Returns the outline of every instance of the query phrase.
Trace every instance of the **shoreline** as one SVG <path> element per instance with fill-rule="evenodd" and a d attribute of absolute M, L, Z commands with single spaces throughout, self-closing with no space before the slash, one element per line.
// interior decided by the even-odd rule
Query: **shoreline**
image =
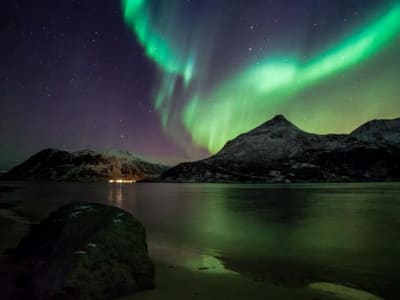
<path fill-rule="evenodd" d="M 310 300 L 317 299 L 330 300 L 341 299 L 329 293 L 307 287 L 292 288 L 274 285 L 268 282 L 253 280 L 240 274 L 218 274 L 205 271 L 196 271 L 178 266 L 172 266 L 159 261 L 155 259 L 156 271 L 156 289 L 142 292 L 117 299 L 120 300 L 148 300 L 203 299 L 217 300 L 222 299 L 229 299 L 233 300 L 246 299 L 263 300 L 267 299 L 300 300 Z"/>
<path fill-rule="evenodd" d="M 120 298 L 119 300 L 148 299 L 218 299 L 225 298 L 234 300 L 247 298 L 256 300 L 268 298 L 275 299 L 301 299 L 308 300 L 319 299 L 323 300 L 344 299 L 382 299 L 367 292 L 353 289 L 333 283 L 312 283 L 307 285 L 294 287 L 275 284 L 263 279 L 252 278 L 242 274 L 226 269 L 223 263 L 216 257 L 204 255 L 191 249 L 172 248 L 168 245 L 162 245 L 149 242 L 149 252 L 156 266 L 156 278 L 157 284 L 155 290 L 142 292 Z M 0 236 L 0 249 L 1 253 L 0 262 L 1 266 L 0 283 L 6 295 L 15 296 L 13 274 L 17 273 L 16 267 L 8 261 L 8 257 L 4 254 L 4 250 L 14 247 L 29 229 L 30 221 L 37 222 L 47 209 L 42 206 L 41 214 L 31 214 L 23 215 L 26 210 L 30 207 L 30 203 L 15 203 L 2 199 L 0 205 L 7 208 L 0 208 L 0 232 L 5 231 Z M 367 294 L 368 298 L 364 298 Z"/>
<path fill-rule="evenodd" d="M 123 183 L 113 182 L 111 184 L 185 184 L 229 184 L 258 185 L 290 185 L 323 184 L 361 184 L 394 183 L 400 183 L 400 178 L 376 179 L 367 179 L 363 180 L 355 179 L 327 180 L 293 180 L 289 181 L 281 180 L 269 180 L 265 179 L 255 180 L 231 180 L 210 181 L 188 180 L 159 180 L 153 178 L 149 179 L 143 179 L 132 182 Z M 14 178 L 10 179 L 0 177 L 0 183 L 19 183 L 23 182 L 28 183 L 81 183 L 85 184 L 89 183 L 98 184 L 110 184 L 110 178 L 97 179 L 67 180 L 59 180 L 40 178 L 20 178 L 22 179 Z M 11 186 L 4 186 L 4 188 L 12 190 L 15 188 Z M 0 192 L 8 192 L 0 189 Z"/>

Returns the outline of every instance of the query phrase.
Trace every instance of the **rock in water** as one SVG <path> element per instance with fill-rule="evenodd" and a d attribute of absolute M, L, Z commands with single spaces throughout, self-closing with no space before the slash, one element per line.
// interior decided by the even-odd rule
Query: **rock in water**
<path fill-rule="evenodd" d="M 148 254 L 145 227 L 127 212 L 115 207 L 89 202 L 76 202 L 64 206 L 50 214 L 48 218 L 32 229 L 22 240 L 16 249 L 15 254 L 18 262 L 28 268 L 29 272 L 20 279 L 20 289 L 24 291 L 26 299 L 110 299 L 146 289 L 151 289 L 155 287 L 155 268 Z"/>

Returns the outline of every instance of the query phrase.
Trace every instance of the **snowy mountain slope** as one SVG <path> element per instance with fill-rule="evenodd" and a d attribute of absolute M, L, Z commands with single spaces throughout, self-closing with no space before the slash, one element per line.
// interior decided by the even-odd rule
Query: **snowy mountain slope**
<path fill-rule="evenodd" d="M 310 182 L 400 179 L 400 119 L 371 121 L 361 126 L 350 134 L 334 135 L 320 135 L 304 132 L 282 116 L 279 115 L 250 131 L 241 135 L 230 141 L 215 155 L 198 162 L 181 164 L 163 173 L 159 180 L 184 182 L 189 181 L 213 182 L 230 181 L 270 182 Z M 201 170 L 201 176 L 197 173 Z"/>
<path fill-rule="evenodd" d="M 140 180 L 149 177 L 153 177 L 158 175 L 167 169 L 164 165 L 150 163 L 142 160 L 130 152 L 114 151 L 97 152 L 90 150 L 86 150 L 71 152 L 55 149 L 45 149 L 34 155 L 2 176 L 3 179 L 14 179 L 18 180 L 33 179 L 69 181 L 92 181 L 114 179 L 129 179 Z"/>
<path fill-rule="evenodd" d="M 355 130 L 351 133 L 351 137 L 353 137 L 361 141 L 372 143 L 381 144 L 393 144 L 400 145 L 400 118 L 396 119 L 390 120 L 373 120 L 366 123 Z"/>

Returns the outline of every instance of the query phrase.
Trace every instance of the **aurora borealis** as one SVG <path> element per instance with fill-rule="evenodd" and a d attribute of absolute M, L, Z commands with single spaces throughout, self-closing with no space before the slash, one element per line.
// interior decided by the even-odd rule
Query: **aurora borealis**
<path fill-rule="evenodd" d="M 194 143 L 199 146 L 207 147 L 211 153 L 215 153 L 229 140 L 240 134 L 253 128 L 279 112 L 277 108 L 295 101 L 296 95 L 312 87 L 355 69 L 382 51 L 400 36 L 400 4 L 391 3 L 390 8 L 380 16 L 373 19 L 359 28 L 353 29 L 342 39 L 332 43 L 326 50 L 306 59 L 284 53 L 262 56 L 255 62 L 228 76 L 207 92 L 195 88 L 182 97 L 187 97 L 181 113 L 181 121 L 175 118 L 172 122 L 182 121 L 186 130 L 191 134 Z M 152 2 L 143 0 L 122 0 L 125 20 L 132 28 L 138 39 L 145 49 L 147 55 L 159 66 L 163 83 L 158 87 L 159 91 L 155 101 L 155 107 L 159 110 L 164 126 L 169 127 L 168 120 L 174 111 L 171 103 L 178 76 L 182 77 L 186 83 L 192 80 L 192 84 L 196 86 L 196 80 L 202 82 L 203 72 L 197 73 L 196 64 L 204 64 L 201 50 L 197 50 L 198 55 L 194 58 L 179 45 L 177 47 L 184 55 L 174 51 L 174 43 L 166 33 L 162 39 L 149 14 Z M 330 123 L 321 124 L 320 133 L 328 128 L 351 131 L 354 127 L 343 128 Z M 305 120 L 300 124 L 306 129 L 315 129 L 310 126 L 315 120 Z M 376 114 L 362 117 L 376 118 Z M 368 110 L 369 103 L 364 103 Z M 189 47 L 190 51 L 195 52 Z"/>
<path fill-rule="evenodd" d="M 309 62 L 301 62 L 285 57 L 281 58 L 269 59 L 262 61 L 238 74 L 235 78 L 225 83 L 209 96 L 212 102 L 208 101 L 204 104 L 197 96 L 192 99 L 185 108 L 183 117 L 186 126 L 192 133 L 194 140 L 198 145 L 207 146 L 211 152 L 216 152 L 229 140 L 241 133 L 250 130 L 265 121 L 265 115 L 277 101 L 279 105 L 284 101 L 288 101 L 291 95 L 349 68 L 356 67 L 356 65 L 368 59 L 393 39 L 400 34 L 400 6 L 397 6 L 381 19 L 370 25 L 362 31 L 348 38 L 333 48 L 315 58 L 311 58 Z M 222 114 L 225 118 L 219 118 Z M 230 113 L 224 115 L 225 111 Z"/>
<path fill-rule="evenodd" d="M 200 159 L 218 151 L 228 140 L 259 125 L 277 114 L 283 114 L 303 130 L 319 133 L 347 133 L 366 121 L 377 118 L 394 118 L 400 116 L 399 96 L 400 92 L 400 0 L 281 0 L 135 0 L 99 1 L 95 4 L 79 0 L 44 1 L 40 7 L 32 0 L 21 1 L 6 1 L 2 11 L 0 61 L 0 137 L 0 166 L 13 164 L 46 147 L 69 149 L 115 149 L 129 150 L 154 160 L 174 163 L 179 161 Z"/>

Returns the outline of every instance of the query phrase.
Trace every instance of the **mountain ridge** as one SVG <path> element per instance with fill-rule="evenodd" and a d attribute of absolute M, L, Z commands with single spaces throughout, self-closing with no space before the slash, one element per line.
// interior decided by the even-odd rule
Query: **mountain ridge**
<path fill-rule="evenodd" d="M 47 148 L 35 154 L 22 163 L 16 166 L 1 176 L 1 179 L 12 180 L 43 180 L 66 181 L 103 181 L 113 179 L 118 179 L 141 180 L 150 177 L 157 176 L 167 169 L 165 165 L 151 163 L 143 160 L 131 152 L 118 150 L 96 151 L 88 149 L 75 151 L 68 151 L 51 148 Z"/>
<path fill-rule="evenodd" d="M 179 164 L 160 175 L 159 181 L 176 182 L 234 182 L 238 181 L 261 182 L 313 182 L 346 181 L 398 180 L 400 176 L 400 118 L 389 120 L 372 120 L 355 129 L 349 134 L 317 134 L 305 132 L 281 115 L 277 115 L 273 118 L 227 142 L 218 153 L 202 160 L 195 162 Z"/>

